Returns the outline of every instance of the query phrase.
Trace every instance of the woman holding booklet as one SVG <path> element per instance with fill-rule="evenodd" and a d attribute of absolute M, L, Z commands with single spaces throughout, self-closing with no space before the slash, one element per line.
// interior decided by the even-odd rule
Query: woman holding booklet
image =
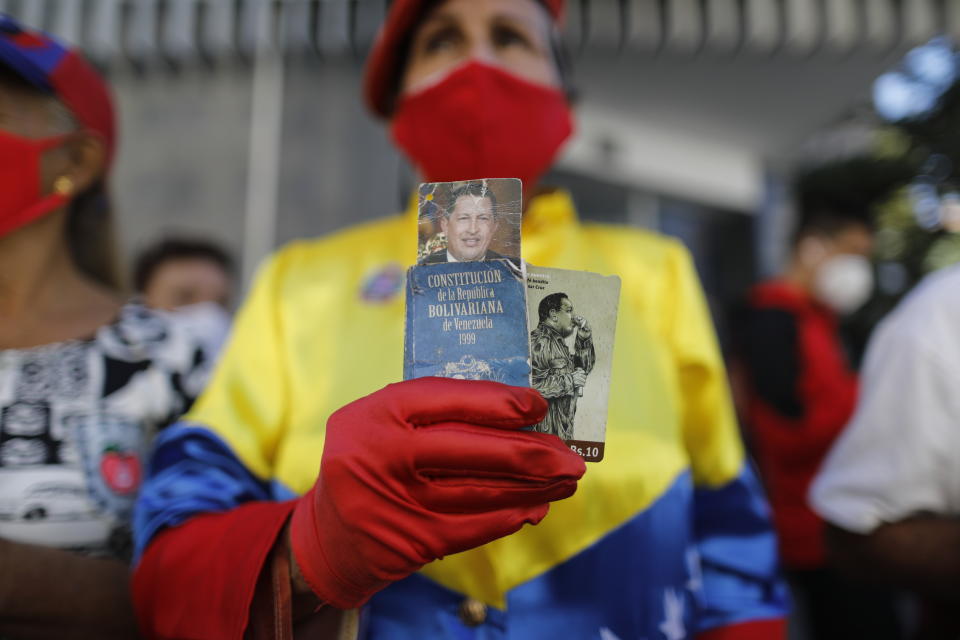
<path fill-rule="evenodd" d="M 369 107 L 388 122 L 393 139 L 427 182 L 517 176 L 524 184 L 523 256 L 530 264 L 619 275 L 622 281 L 604 460 L 589 468 L 554 435 L 518 430 L 544 420 L 548 405 L 537 391 L 489 382 L 427 378 L 400 382 L 405 312 L 401 288 L 382 284 L 417 260 L 417 211 L 278 251 L 262 269 L 211 385 L 184 422 L 161 436 L 135 518 L 139 559 L 133 590 L 143 628 L 155 638 L 326 637 L 403 638 L 783 638 L 785 603 L 767 510 L 743 453 L 709 316 L 690 258 L 680 244 L 651 233 L 580 224 L 569 195 L 537 185 L 573 128 L 567 71 L 557 43 L 563 0 L 395 0 L 366 65 L 365 97 Z M 355 608 L 362 608 L 359 629 L 349 624 Z"/>

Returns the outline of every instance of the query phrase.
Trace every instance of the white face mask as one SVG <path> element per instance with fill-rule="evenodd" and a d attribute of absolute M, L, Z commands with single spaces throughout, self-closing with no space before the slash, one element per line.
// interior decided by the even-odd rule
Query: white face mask
<path fill-rule="evenodd" d="M 874 287 L 873 269 L 869 260 L 862 256 L 854 254 L 838 254 L 827 259 L 818 267 L 814 283 L 814 294 L 820 301 L 840 314 L 849 314 L 856 310 L 870 298 Z"/>

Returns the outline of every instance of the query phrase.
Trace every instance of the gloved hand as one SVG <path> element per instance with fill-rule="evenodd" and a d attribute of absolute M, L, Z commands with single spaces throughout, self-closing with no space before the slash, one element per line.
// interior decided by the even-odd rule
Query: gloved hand
<path fill-rule="evenodd" d="M 555 436 L 517 430 L 543 420 L 548 404 L 535 390 L 489 382 L 423 378 L 390 385 L 335 412 L 328 421 L 319 477 L 313 489 L 300 499 L 290 523 L 290 544 L 306 582 L 322 600 L 344 610 L 362 605 L 378 590 L 442 556 L 470 549 L 519 530 L 525 523 L 536 524 L 547 514 L 549 502 L 571 496 L 585 470 L 584 462 Z"/>

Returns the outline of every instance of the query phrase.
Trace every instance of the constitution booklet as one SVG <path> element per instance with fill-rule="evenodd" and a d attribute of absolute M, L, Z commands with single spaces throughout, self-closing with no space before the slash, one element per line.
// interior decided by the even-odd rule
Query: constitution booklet
<path fill-rule="evenodd" d="M 419 213 L 418 263 L 407 272 L 404 379 L 430 376 L 496 381 L 517 386 L 530 386 L 526 296 L 523 276 L 519 265 L 521 197 L 520 181 L 515 179 L 488 179 L 454 182 L 421 184 L 419 192 Z"/>
<path fill-rule="evenodd" d="M 476 380 L 490 380 L 517 386 L 529 387 L 529 352 L 524 285 L 522 277 L 503 260 L 439 264 L 412 267 L 407 274 L 407 323 L 404 379 L 434 376 Z"/>

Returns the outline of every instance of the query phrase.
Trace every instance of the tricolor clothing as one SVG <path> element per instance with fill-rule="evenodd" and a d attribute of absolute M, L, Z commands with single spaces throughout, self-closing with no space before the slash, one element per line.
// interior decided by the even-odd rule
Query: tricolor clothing
<path fill-rule="evenodd" d="M 361 638 L 535 639 L 540 638 L 781 638 L 785 601 L 766 504 L 745 461 L 708 312 L 688 254 L 677 242 L 640 231 L 578 223 L 569 195 L 555 191 L 533 199 L 523 220 L 524 256 L 532 264 L 620 275 L 623 283 L 609 402 L 606 458 L 589 468 L 574 497 L 553 504 L 545 521 L 487 545 L 437 561 L 375 595 L 362 612 Z M 357 227 L 317 241 L 296 243 L 279 252 L 261 271 L 209 388 L 179 427 L 166 432 L 159 441 L 135 519 L 140 560 L 135 579 L 140 617 L 154 638 L 241 638 L 256 581 L 269 551 L 294 506 L 289 499 L 310 489 L 316 479 L 327 418 L 338 408 L 401 378 L 404 317 L 401 274 L 415 260 L 416 210 L 405 215 Z M 486 615 L 467 624 L 457 613 L 467 597 L 488 605 Z"/>
<path fill-rule="evenodd" d="M 592 370 L 596 359 L 592 336 L 578 331 L 572 353 L 558 330 L 542 322 L 530 333 L 532 384 L 549 402 L 548 414 L 535 430 L 556 435 L 565 440 L 572 439 L 578 394 L 578 388 L 574 385 L 573 374 L 578 368 L 588 375 Z"/>

